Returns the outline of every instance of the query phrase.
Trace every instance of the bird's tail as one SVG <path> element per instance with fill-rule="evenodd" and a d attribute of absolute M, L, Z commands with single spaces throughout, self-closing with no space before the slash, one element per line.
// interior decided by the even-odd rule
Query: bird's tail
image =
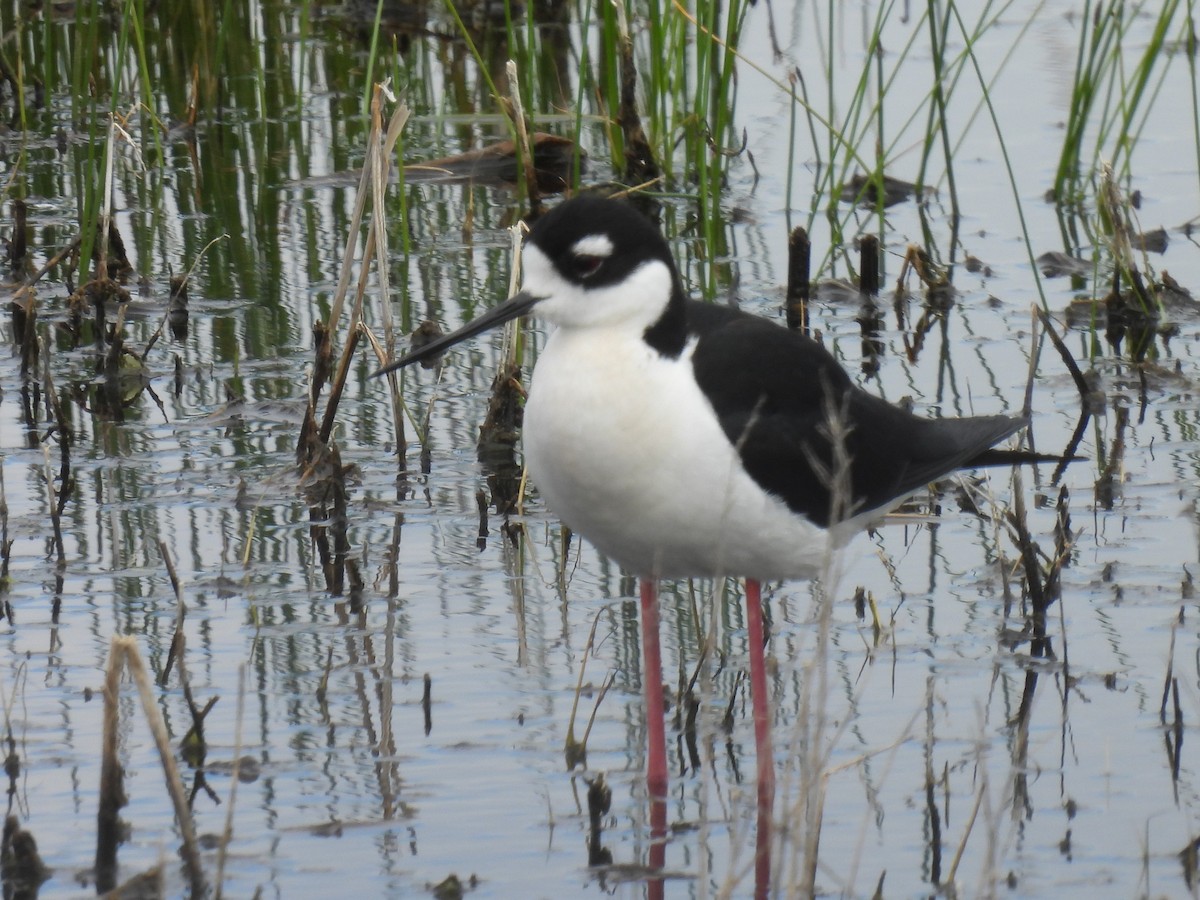
<path fill-rule="evenodd" d="M 1084 457 L 1042 453 L 1027 450 L 990 448 L 977 455 L 964 464 L 964 468 L 1036 464 L 1041 463 L 1048 463 L 1060 465 L 1084 459 Z"/>

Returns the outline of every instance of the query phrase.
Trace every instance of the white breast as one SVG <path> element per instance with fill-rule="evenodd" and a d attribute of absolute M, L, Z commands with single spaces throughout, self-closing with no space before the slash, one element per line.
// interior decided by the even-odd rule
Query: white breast
<path fill-rule="evenodd" d="M 531 478 L 552 512 L 632 574 L 665 578 L 719 575 L 773 579 L 810 577 L 817 573 L 828 548 L 824 531 L 789 511 L 781 500 L 766 493 L 741 469 L 739 458 L 693 378 L 690 345 L 678 360 L 664 358 L 625 328 L 559 328 L 548 341 L 535 367 L 525 412 L 524 447 Z"/>

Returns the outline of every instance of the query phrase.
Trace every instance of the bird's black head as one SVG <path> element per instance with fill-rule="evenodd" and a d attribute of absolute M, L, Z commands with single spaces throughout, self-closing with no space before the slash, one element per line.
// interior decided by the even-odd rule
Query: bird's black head
<path fill-rule="evenodd" d="M 650 345 L 673 356 L 681 350 L 684 341 L 683 298 L 680 280 L 668 246 L 655 224 L 626 202 L 583 195 L 564 202 L 538 220 L 527 239 L 523 256 L 523 292 L 536 298 L 536 314 L 563 328 L 614 327 L 645 335 Z"/>
<path fill-rule="evenodd" d="M 544 255 L 563 279 L 589 289 L 601 288 L 625 281 L 634 270 L 650 261 L 659 261 L 673 270 L 674 265 L 666 242 L 655 224 L 628 202 L 585 194 L 563 202 L 538 219 L 528 236 L 526 247 L 533 246 Z"/>
<path fill-rule="evenodd" d="M 380 370 L 380 374 L 436 355 L 456 343 L 531 311 L 561 328 L 614 328 L 644 335 L 648 343 L 664 354 L 677 355 L 685 344 L 684 302 L 679 278 L 668 245 L 655 224 L 626 202 L 584 195 L 565 201 L 540 218 L 529 233 L 523 252 L 523 289 L 513 297 L 450 334 L 438 338 Z"/>

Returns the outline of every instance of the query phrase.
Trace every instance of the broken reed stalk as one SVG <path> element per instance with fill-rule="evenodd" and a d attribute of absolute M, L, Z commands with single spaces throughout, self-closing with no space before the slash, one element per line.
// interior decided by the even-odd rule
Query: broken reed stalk
<path fill-rule="evenodd" d="M 167 788 L 184 845 L 180 848 L 193 898 L 203 898 L 207 890 L 200 858 L 200 849 L 190 811 L 187 807 L 187 794 L 179 774 L 166 725 L 155 701 L 154 683 L 132 636 L 115 636 L 109 651 L 107 678 L 104 682 L 104 741 L 101 765 L 101 798 L 96 851 L 97 885 L 104 865 L 115 880 L 116 853 L 119 831 L 116 813 L 126 802 L 119 761 L 116 755 L 121 669 L 127 670 L 137 687 L 146 721 L 154 738 Z"/>
<path fill-rule="evenodd" d="M 15 269 L 24 263 L 27 252 L 27 214 L 28 210 L 26 200 L 19 198 L 15 198 L 12 205 L 13 221 L 12 239 L 8 250 L 9 262 Z"/>
<path fill-rule="evenodd" d="M 331 644 L 327 649 L 326 659 L 322 673 L 315 691 L 315 696 L 324 713 L 327 706 L 327 695 L 329 680 L 332 670 L 332 665 L 334 648 Z"/>
<path fill-rule="evenodd" d="M 367 153 L 362 172 L 354 214 L 349 226 L 342 272 L 324 335 L 330 341 L 338 326 L 353 264 L 353 249 L 356 245 L 367 196 L 375 197 L 374 182 L 377 172 L 377 157 L 381 132 L 380 99 L 381 85 L 376 85 L 371 108 L 371 126 L 367 140 Z M 349 318 L 349 329 L 331 385 L 319 433 L 322 443 L 328 443 L 360 334 L 363 300 L 370 269 L 369 262 L 377 244 L 376 217 L 372 216 L 365 243 L 362 265 L 359 270 L 353 305 Z M 324 385 L 314 383 L 312 403 Z M 323 349 L 318 346 L 319 356 Z"/>
<path fill-rule="evenodd" d="M 1027 418 L 1031 415 L 1033 386 L 1038 356 L 1038 325 L 1042 325 L 1070 374 L 1080 394 L 1081 412 L 1075 429 L 1052 475 L 1051 484 L 1057 484 L 1065 472 L 1067 466 L 1075 457 L 1075 453 L 1082 439 L 1093 412 L 1103 407 L 1104 393 L 1091 388 L 1071 353 L 1053 326 L 1053 321 L 1043 308 L 1034 305 L 1031 332 L 1032 348 L 1029 375 L 1026 386 L 1023 408 L 1023 415 Z"/>
<path fill-rule="evenodd" d="M 49 410 L 53 417 L 53 425 L 47 432 L 47 436 L 53 432 L 59 445 L 60 453 L 59 486 L 57 492 L 57 501 L 52 513 L 57 515 L 59 523 L 67 503 L 73 491 L 72 471 L 70 453 L 72 442 L 72 431 L 54 384 L 50 368 L 50 361 L 48 355 L 43 362 L 43 391 Z M 65 552 L 62 547 L 61 528 L 57 534 L 56 548 L 59 552 L 56 561 L 60 569 L 65 566 Z"/>
<path fill-rule="evenodd" d="M 811 294 L 811 242 L 807 232 L 802 226 L 796 226 L 789 235 L 788 248 L 788 274 L 785 311 L 787 327 L 794 330 L 799 330 L 807 336 L 810 332 L 808 305 Z"/>
<path fill-rule="evenodd" d="M 598 714 L 599 709 L 608 692 L 615 682 L 616 672 L 611 670 L 603 683 L 598 693 L 586 726 L 585 726 L 582 743 L 585 753 L 587 744 Z"/>
<path fill-rule="evenodd" d="M 861 294 L 871 297 L 877 296 L 880 289 L 880 274 L 879 263 L 880 245 L 878 236 L 867 234 L 861 237 L 859 245 L 860 253 L 860 271 L 859 288 Z"/>
<path fill-rule="evenodd" d="M 74 493 L 74 479 L 71 473 L 71 454 L 72 432 L 57 391 L 54 390 L 54 379 L 50 374 L 50 359 L 48 354 L 42 358 L 42 389 L 50 415 L 54 417 L 54 425 L 46 429 L 47 438 L 52 434 L 58 442 L 61 461 L 59 468 L 59 488 L 55 493 L 50 467 L 50 447 L 43 443 L 43 452 L 46 456 L 46 476 L 49 487 L 50 521 L 54 527 L 54 599 L 50 607 L 50 619 L 56 625 L 59 621 L 59 613 L 62 603 L 62 587 L 67 566 L 66 549 L 62 540 L 62 514 Z M 4 571 L 0 572 L 0 578 L 7 578 L 8 554 L 12 547 L 12 541 L 8 539 L 8 509 L 3 496 L 4 480 L 0 479 L 0 513 L 4 518 Z M 4 613 L 12 623 L 12 610 L 5 600 Z M 31 409 L 25 406 L 26 422 L 32 422 Z M 22 392 L 27 397 L 29 393 L 27 384 Z"/>
<path fill-rule="evenodd" d="M 356 242 L 354 236 L 361 225 L 369 193 L 370 165 L 364 164 L 355 196 L 355 201 L 348 227 L 347 236 L 338 283 L 335 289 L 327 326 L 331 332 L 340 320 L 354 267 Z M 368 147 L 374 146 L 379 137 L 374 117 L 372 127 L 368 135 Z M 378 94 L 379 85 L 375 85 Z"/>
<path fill-rule="evenodd" d="M 61 263 L 72 253 L 79 249 L 81 241 L 81 235 L 76 235 L 72 240 L 57 252 L 42 266 L 16 289 L 11 302 L 17 302 L 25 292 L 31 291 L 35 284 L 39 281 L 53 268 Z"/>
<path fill-rule="evenodd" d="M 1046 595 L 1043 575 L 1039 561 L 1038 548 L 1033 540 L 1028 527 L 1021 472 L 1017 470 L 1013 474 L 1014 484 L 1012 508 L 1008 511 L 1007 518 L 1013 540 L 1020 554 L 1026 579 L 1026 588 L 1031 606 L 1029 623 L 1031 627 L 1031 655 L 1037 658 L 1045 657 L 1049 649 L 1046 633 L 1046 614 L 1050 601 Z"/>
<path fill-rule="evenodd" d="M 529 126 L 527 122 L 521 96 L 518 69 L 515 60 L 509 59 L 506 63 L 506 74 L 509 90 L 509 97 L 517 138 L 515 142 L 523 174 L 530 213 L 535 216 L 541 212 L 541 195 L 538 183 L 532 145 L 529 136 Z"/>
<path fill-rule="evenodd" d="M 108 415 L 118 422 L 124 421 L 124 405 L 122 396 L 120 371 L 122 358 L 124 354 L 124 325 L 128 303 L 119 303 L 116 320 L 112 328 L 110 341 L 99 365 L 103 378 L 98 390 Z M 106 338 L 102 329 L 98 329 L 97 340 L 102 347 Z M 98 315 L 103 309 L 103 300 L 97 300 Z"/>
<path fill-rule="evenodd" d="M 183 601 L 181 583 L 174 565 L 173 559 L 165 541 L 161 539 L 158 542 L 159 550 L 164 562 L 178 607 L 183 607 Z"/>
<path fill-rule="evenodd" d="M 432 681 L 429 673 L 425 673 L 423 677 L 423 690 L 421 704 L 423 716 L 424 733 L 427 737 L 431 732 L 432 728 Z"/>
<path fill-rule="evenodd" d="M 867 234 L 859 238 L 860 268 L 859 286 L 861 305 L 856 318 L 862 334 L 862 371 L 872 377 L 878 373 L 885 348 L 881 335 L 884 320 L 883 313 L 876 302 L 880 287 L 880 243 L 877 235 Z"/>
<path fill-rule="evenodd" d="M 18 301 L 23 289 L 18 289 L 10 305 L 13 324 L 15 342 L 20 346 L 21 372 L 23 378 L 36 367 L 40 349 L 37 334 L 37 295 L 30 290 L 27 299 L 23 302 Z"/>
<path fill-rule="evenodd" d="M 332 381 L 329 395 L 319 431 L 320 440 L 327 445 L 331 436 L 341 398 L 348 379 L 349 370 L 353 360 L 353 356 L 362 333 L 358 323 L 355 323 L 348 333 L 339 362 Z"/>

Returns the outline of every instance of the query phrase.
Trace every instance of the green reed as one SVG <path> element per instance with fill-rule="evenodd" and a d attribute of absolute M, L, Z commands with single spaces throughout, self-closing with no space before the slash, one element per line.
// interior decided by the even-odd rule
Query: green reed
<path fill-rule="evenodd" d="M 840 73 L 835 69 L 837 5 L 826 3 L 820 66 L 824 90 L 809 90 L 803 69 L 796 72 L 788 88 L 794 109 L 802 110 L 807 122 L 812 155 L 816 160 L 816 173 L 806 226 L 811 230 L 817 217 L 823 214 L 829 229 L 829 248 L 819 267 L 837 266 L 840 250 L 869 228 L 884 234 L 888 230 L 883 205 L 885 175 L 894 174 L 914 146 L 919 154 L 914 184 L 917 204 L 924 210 L 927 190 L 947 190 L 950 261 L 958 255 L 958 222 L 962 213 L 954 164 L 959 148 L 983 110 L 990 110 L 989 93 L 1030 22 L 1018 30 L 996 71 L 985 77 L 974 55 L 977 42 L 991 32 L 1011 4 L 986 2 L 967 22 L 958 3 L 930 0 L 905 23 L 897 20 L 909 7 L 896 3 L 879 3 L 861 55 L 862 63 L 846 101 L 839 102 Z M 928 90 L 922 95 L 902 95 L 894 88 L 903 73 L 917 66 L 928 70 Z M 934 261 L 945 257 L 927 216 L 921 215 L 924 247 Z M 964 122 L 947 113 L 952 100 L 965 92 L 974 109 Z M 856 176 L 862 178 L 862 186 L 856 193 L 846 188 Z M 1004 138 L 993 118 L 997 136 L 1003 149 Z M 791 148 L 792 157 L 803 156 L 802 148 Z M 855 262 L 845 255 L 845 262 L 852 270 Z"/>
<path fill-rule="evenodd" d="M 697 30 L 711 39 L 708 47 L 699 44 L 695 56 L 696 73 L 695 112 L 698 121 L 706 124 L 703 133 L 697 135 L 691 147 L 693 165 L 699 174 L 701 223 L 711 257 L 725 256 L 724 221 L 719 212 L 725 189 L 730 155 L 735 152 L 740 142 L 734 124 L 736 52 L 749 4 L 735 1 L 724 4 L 713 3 L 697 7 L 701 18 Z"/>
<path fill-rule="evenodd" d="M 621 31 L 618 11 L 615 4 L 603 3 L 599 5 L 599 19 L 598 46 L 596 56 L 596 89 L 600 97 L 600 111 L 605 118 L 612 168 L 618 172 L 624 169 L 624 137 L 617 122 L 620 106 L 620 49 Z"/>
<path fill-rule="evenodd" d="M 1112 0 L 1094 3 L 1089 0 L 1084 7 L 1068 116 L 1054 184 L 1054 195 L 1060 204 L 1077 206 L 1095 197 L 1096 185 L 1093 177 L 1103 160 L 1109 163 L 1118 177 L 1127 181 L 1132 173 L 1132 157 L 1173 59 L 1181 55 L 1187 59 L 1195 97 L 1194 38 L 1191 4 L 1184 9 L 1178 1 L 1128 4 Z M 1148 40 L 1134 44 L 1128 35 L 1132 25 L 1147 16 L 1154 22 Z M 1200 134 L 1195 103 L 1191 112 L 1193 134 Z M 1176 34 L 1175 44 L 1183 53 L 1169 52 L 1169 36 Z"/>
<path fill-rule="evenodd" d="M 1090 252 L 1093 263 L 1092 294 L 1094 305 L 1108 286 L 1106 275 L 1111 271 L 1126 290 L 1121 295 L 1145 316 L 1156 319 L 1162 313 L 1158 298 L 1144 287 L 1144 275 L 1151 277 L 1149 258 L 1131 250 L 1131 240 L 1136 231 L 1136 215 L 1127 197 L 1134 175 L 1134 155 L 1174 61 L 1180 56 L 1186 57 L 1193 101 L 1190 112 L 1192 137 L 1200 139 L 1200 114 L 1196 100 L 1195 42 L 1191 7 L 1172 0 L 1159 4 L 1127 4 L 1109 1 L 1085 4 L 1077 51 L 1070 106 L 1053 189 L 1066 252 Z M 1092 353 L 1100 352 L 1093 325 Z M 1142 37 L 1146 20 L 1152 23 L 1148 38 Z M 1130 33 L 1136 23 L 1138 30 L 1136 40 Z M 1195 149 L 1200 165 L 1200 146 Z"/>
<path fill-rule="evenodd" d="M 86 280 L 87 266 L 92 254 L 96 236 L 95 225 L 104 189 L 100 183 L 103 171 L 102 150 L 106 143 L 101 138 L 101 116 L 96 95 L 87 89 L 89 78 L 94 75 L 99 79 L 99 74 L 86 61 L 103 59 L 99 39 L 99 26 L 101 11 L 98 0 L 91 0 L 85 13 L 78 18 L 74 33 L 71 64 L 72 78 L 73 119 L 77 127 L 86 125 L 89 138 L 82 158 L 76 158 L 76 183 L 82 187 L 82 194 L 78 196 L 80 235 L 79 273 L 81 281 Z"/>
<path fill-rule="evenodd" d="M 366 74 L 363 83 L 362 107 L 361 111 L 363 115 L 369 115 L 376 78 L 375 71 L 381 65 L 378 59 L 380 48 L 380 34 L 384 4 L 384 0 L 377 0 L 369 43 Z"/>
<path fill-rule="evenodd" d="M 981 99 L 988 112 L 1002 156 L 1010 187 L 1013 195 L 1014 207 L 1019 219 L 1023 242 L 1031 267 L 1031 271 L 1043 310 L 1048 311 L 1048 303 L 1041 280 L 1026 220 L 1025 212 L 1006 142 L 992 103 L 989 85 L 980 68 L 978 60 L 973 51 L 966 56 L 976 74 L 981 91 Z M 959 15 L 957 8 L 952 3 L 951 8 L 963 37 L 969 39 L 970 32 Z M 967 47 L 971 47 L 973 42 L 969 42 Z"/>
<path fill-rule="evenodd" d="M 27 126 L 27 110 L 25 100 L 25 91 L 27 80 L 31 74 L 36 81 L 37 77 L 33 68 L 28 71 L 25 51 L 29 29 L 25 17 L 17 15 L 12 25 L 11 37 L 0 42 L 0 63 L 8 77 L 14 80 L 8 85 L 13 91 L 14 114 L 13 118 L 23 131 Z M 43 27 L 40 29 L 43 42 L 53 41 L 52 29 Z M 53 76 L 53 72 L 42 69 L 41 81 L 44 86 Z M 8 22 L 0 20 L 0 26 L 5 26 L 5 33 L 8 33 Z M 10 56 L 8 49 L 10 45 L 15 50 L 15 58 Z"/>

